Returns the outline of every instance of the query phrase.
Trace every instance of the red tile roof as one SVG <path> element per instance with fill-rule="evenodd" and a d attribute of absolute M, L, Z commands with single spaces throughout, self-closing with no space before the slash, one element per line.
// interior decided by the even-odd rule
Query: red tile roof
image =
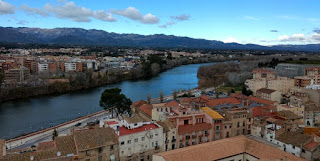
<path fill-rule="evenodd" d="M 212 99 L 207 102 L 207 105 L 210 107 L 214 107 L 219 105 L 219 104 L 223 105 L 224 104 L 230 104 L 228 103 L 235 104 L 240 104 L 240 101 L 237 99 L 233 97 L 227 97 L 229 98 L 224 98 Z"/>
<path fill-rule="evenodd" d="M 199 123 L 201 124 L 189 125 L 183 125 L 178 127 L 178 134 L 181 134 L 190 133 L 194 131 L 207 130 L 211 128 L 211 125 L 207 123 Z"/>
<path fill-rule="evenodd" d="M 231 94 L 231 97 L 234 97 L 238 99 L 248 99 L 249 97 L 240 93 L 235 93 Z"/>
<path fill-rule="evenodd" d="M 249 96 L 249 99 L 250 101 L 262 104 L 269 105 L 275 103 L 275 102 L 263 99 L 251 96 Z"/>
<path fill-rule="evenodd" d="M 302 146 L 308 150 L 311 150 L 318 146 L 320 144 L 317 142 L 312 141 L 312 142 L 305 144 L 306 145 Z"/>
<path fill-rule="evenodd" d="M 143 104 L 147 104 L 147 102 L 143 100 L 140 100 L 135 102 L 131 105 L 138 107 L 142 106 Z"/>
<path fill-rule="evenodd" d="M 38 151 L 47 150 L 51 150 L 56 148 L 56 145 L 54 141 L 45 141 L 47 142 L 42 142 L 38 143 L 37 150 Z"/>
<path fill-rule="evenodd" d="M 127 135 L 135 133 L 139 133 L 140 132 L 149 130 L 154 129 L 160 128 L 155 124 L 147 124 L 145 125 L 144 125 L 140 127 L 132 129 L 129 129 L 123 126 L 119 127 L 119 136 Z"/>
<path fill-rule="evenodd" d="M 143 104 L 142 107 L 141 105 L 139 109 L 143 112 L 149 115 L 150 116 L 152 116 L 152 105 L 148 104 Z"/>
<path fill-rule="evenodd" d="M 179 106 L 179 103 L 177 101 L 173 100 L 165 104 L 166 107 L 174 107 Z"/>

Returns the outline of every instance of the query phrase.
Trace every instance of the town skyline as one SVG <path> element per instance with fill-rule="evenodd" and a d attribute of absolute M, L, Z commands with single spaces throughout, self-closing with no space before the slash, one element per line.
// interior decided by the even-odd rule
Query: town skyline
<path fill-rule="evenodd" d="M 56 0 L 29 2 L 25 1 L 5 0 L 0 0 L 0 26 L 9 27 L 26 27 L 57 28 L 68 27 L 66 28 L 80 27 L 86 29 L 95 29 L 118 33 L 130 33 L 146 35 L 159 34 L 181 36 L 185 36 L 193 38 L 201 38 L 209 40 L 217 40 L 229 43 L 234 42 L 244 44 L 252 43 L 262 45 L 295 44 L 315 44 L 320 42 L 320 32 L 318 28 L 320 22 L 319 15 L 315 12 L 317 1 L 306 3 L 295 1 L 283 1 L 279 2 L 275 1 L 261 1 L 257 2 L 249 1 L 216 2 L 194 2 L 190 1 L 183 3 L 164 1 L 154 1 L 151 4 L 146 1 L 102 2 L 98 0 L 88 3 L 84 1 L 79 1 Z"/>

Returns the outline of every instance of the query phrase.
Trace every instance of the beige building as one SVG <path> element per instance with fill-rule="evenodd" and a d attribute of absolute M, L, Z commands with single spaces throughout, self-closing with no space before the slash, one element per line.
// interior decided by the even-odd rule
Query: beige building
<path fill-rule="evenodd" d="M 253 75 L 253 79 L 258 79 L 262 78 L 268 80 L 276 79 L 275 78 L 275 72 L 269 69 L 259 68 L 257 69 L 255 69 L 252 71 Z"/>
<path fill-rule="evenodd" d="M 249 79 L 247 80 L 246 80 L 245 84 L 247 87 L 247 89 L 250 89 L 252 91 L 254 96 L 256 95 L 256 91 L 259 89 L 268 87 L 267 86 L 267 80 L 265 79 Z"/>
<path fill-rule="evenodd" d="M 177 129 L 173 123 L 167 120 L 165 121 L 159 121 L 156 123 L 163 127 L 163 138 L 164 142 L 163 145 L 164 151 L 172 150 L 177 148 Z"/>
<path fill-rule="evenodd" d="M 301 122 L 304 122 L 305 110 L 305 106 L 303 105 L 298 106 L 294 105 L 279 104 L 277 105 L 276 106 L 277 111 L 290 111 L 298 116 L 299 116 Z"/>
<path fill-rule="evenodd" d="M 6 140 L 0 139 L 0 159 L 4 156 L 6 155 L 6 146 L 5 141 Z"/>
<path fill-rule="evenodd" d="M 269 80 L 267 83 L 267 88 L 279 91 L 280 92 L 282 93 L 280 94 L 287 94 L 289 93 L 291 88 L 294 87 L 294 79 L 292 79 L 285 77 L 277 77 L 277 78 L 273 80 Z"/>
<path fill-rule="evenodd" d="M 223 138 L 227 138 L 241 135 L 245 135 L 247 131 L 247 125 L 246 127 L 247 121 L 248 110 L 235 110 L 233 111 L 229 111 L 221 112 L 222 116 L 224 116 L 223 127 Z"/>
<path fill-rule="evenodd" d="M 266 88 L 262 88 L 256 91 L 256 97 L 267 100 L 271 101 L 275 101 L 279 103 L 281 102 L 281 93 L 278 91 Z"/>
<path fill-rule="evenodd" d="M 241 161 L 254 161 L 258 160 L 271 161 L 305 161 L 305 159 L 300 158 L 291 154 L 280 150 L 274 147 L 255 140 L 249 138 L 244 136 L 239 136 L 237 137 L 229 138 L 211 142 L 193 146 L 160 153 L 153 155 L 153 161 Z"/>

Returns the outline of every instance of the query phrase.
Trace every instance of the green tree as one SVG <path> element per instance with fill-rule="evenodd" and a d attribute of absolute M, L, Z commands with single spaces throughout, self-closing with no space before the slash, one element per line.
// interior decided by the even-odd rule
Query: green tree
<path fill-rule="evenodd" d="M 55 128 L 52 135 L 52 140 L 54 140 L 57 136 L 58 138 L 58 133 L 56 129 L 57 128 Z"/>
<path fill-rule="evenodd" d="M 117 112 L 116 113 L 117 116 L 122 114 L 126 111 L 130 111 L 130 107 L 132 103 L 132 101 L 123 94 L 121 94 L 121 89 L 117 88 L 110 88 L 112 89 L 107 89 L 101 94 L 100 101 L 100 106 L 106 110 L 111 110 L 113 117 L 113 112 Z"/>

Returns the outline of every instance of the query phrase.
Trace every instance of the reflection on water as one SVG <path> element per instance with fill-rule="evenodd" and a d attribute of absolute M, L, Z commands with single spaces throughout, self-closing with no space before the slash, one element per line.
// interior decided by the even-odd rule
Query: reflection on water
<path fill-rule="evenodd" d="M 107 88 L 112 88 L 116 87 L 121 88 L 123 93 L 133 101 L 136 101 L 142 99 L 146 99 L 149 94 L 152 98 L 159 97 L 160 90 L 166 95 L 170 95 L 176 89 L 191 89 L 197 87 L 198 80 L 196 74 L 199 67 L 205 64 L 192 64 L 178 67 L 160 74 L 159 76 L 147 80 L 131 81 L 127 81 L 119 83 L 95 88 L 58 96 L 44 96 L 28 99 L 7 102 L 0 105 L 0 138 L 9 138 L 17 136 L 23 133 L 28 133 L 42 128 L 46 128 L 78 117 L 102 110 L 99 106 L 99 101 L 101 93 Z"/>

